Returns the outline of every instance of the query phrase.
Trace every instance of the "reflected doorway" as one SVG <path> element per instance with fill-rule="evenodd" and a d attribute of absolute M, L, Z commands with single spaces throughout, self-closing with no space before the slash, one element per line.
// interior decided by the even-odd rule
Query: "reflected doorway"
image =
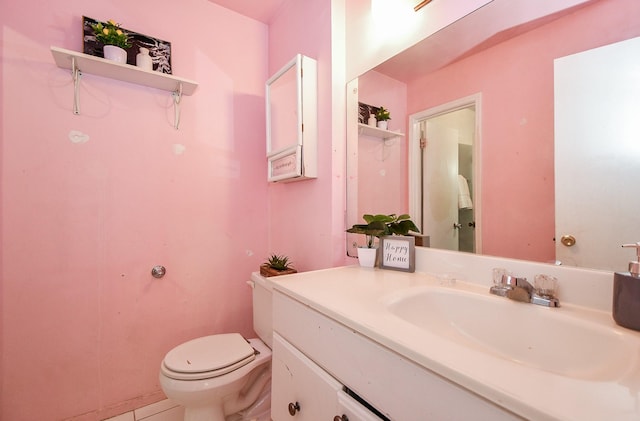
<path fill-rule="evenodd" d="M 410 120 L 412 128 L 410 151 L 410 195 L 411 213 L 417 221 L 423 234 L 429 236 L 430 246 L 434 248 L 475 253 L 480 253 L 479 228 L 477 221 L 479 214 L 478 144 L 479 140 L 478 119 L 479 96 L 474 96 L 413 115 Z"/>

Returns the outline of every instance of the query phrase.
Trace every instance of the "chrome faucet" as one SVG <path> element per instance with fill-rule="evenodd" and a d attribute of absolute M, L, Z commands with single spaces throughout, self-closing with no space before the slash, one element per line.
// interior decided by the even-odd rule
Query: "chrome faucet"
<path fill-rule="evenodd" d="M 518 277 L 511 275 L 503 275 L 499 285 L 495 285 L 490 288 L 490 293 L 499 296 L 504 296 L 515 301 L 528 302 L 533 304 L 551 307 L 560 307 L 558 299 L 554 296 L 554 291 L 541 288 L 536 288 L 524 278 Z"/>
<path fill-rule="evenodd" d="M 526 280 L 526 278 L 519 278 L 514 276 L 510 274 L 506 274 L 501 276 L 497 282 L 490 289 L 490 293 L 500 296 L 507 296 L 507 293 L 512 290 L 518 285 L 519 279 L 521 285 L 523 281 L 530 285 Z"/>

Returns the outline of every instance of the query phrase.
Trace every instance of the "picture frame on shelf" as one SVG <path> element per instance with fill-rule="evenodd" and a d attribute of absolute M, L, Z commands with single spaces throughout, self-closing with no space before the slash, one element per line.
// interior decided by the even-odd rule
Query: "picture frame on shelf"
<path fill-rule="evenodd" d="M 360 102 L 357 104 L 359 105 L 358 122 L 362 124 L 367 124 L 371 114 L 377 114 L 380 107 L 374 106 Z"/>
<path fill-rule="evenodd" d="M 393 235 L 380 237 L 380 245 L 379 249 L 380 255 L 380 268 L 408 272 L 412 273 L 415 272 L 415 237 L 411 236 L 403 236 Z"/>
<path fill-rule="evenodd" d="M 153 70 L 165 74 L 172 74 L 171 53 L 171 43 L 167 41 L 135 32 L 125 28 L 120 28 L 129 35 L 129 40 L 132 45 L 127 50 L 127 64 L 136 66 L 136 57 L 141 47 L 147 48 L 151 57 Z M 83 53 L 98 57 L 104 57 L 103 52 L 103 44 L 97 41 L 92 26 L 101 21 L 88 17 L 82 16 L 83 38 Z"/>

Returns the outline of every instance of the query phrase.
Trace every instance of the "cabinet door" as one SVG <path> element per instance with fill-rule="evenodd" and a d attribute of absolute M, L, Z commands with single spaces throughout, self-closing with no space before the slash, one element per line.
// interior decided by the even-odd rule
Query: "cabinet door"
<path fill-rule="evenodd" d="M 280 336 L 274 333 L 273 338 L 272 369 L 272 394 L 271 415 L 273 421 L 332 421 L 340 412 L 338 405 L 338 393 L 343 386 Z"/>
<path fill-rule="evenodd" d="M 296 181 L 317 177 L 317 61 L 299 54 L 266 82 L 267 141 L 268 181 Z"/>

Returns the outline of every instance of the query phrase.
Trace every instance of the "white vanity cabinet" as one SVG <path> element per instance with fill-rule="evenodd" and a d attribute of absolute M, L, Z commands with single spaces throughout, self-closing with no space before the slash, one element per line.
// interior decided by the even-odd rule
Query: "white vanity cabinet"
<path fill-rule="evenodd" d="M 296 421 L 340 421 L 344 420 L 355 421 L 373 421 L 380 420 L 346 393 L 340 383 L 280 336 L 276 332 L 273 339 L 272 378 L 273 383 L 271 416 L 274 421 L 287 420 L 292 419 Z"/>
<path fill-rule="evenodd" d="M 351 421 L 365 419 L 375 420 L 386 419 L 407 421 L 442 420 L 472 420 L 485 421 L 520 420 L 523 419 L 447 380 L 314 309 L 307 303 L 303 303 L 288 296 L 276 286 L 273 297 L 273 324 L 274 330 L 272 404 L 272 420 L 277 421 L 312 419 L 317 420 L 339 420 L 343 412 L 334 403 L 346 396 L 340 390 L 345 385 L 380 414 L 379 418 L 362 405 L 356 404 L 369 418 L 347 417 Z M 288 405 L 297 401 L 301 411 L 292 417 L 288 414 Z M 306 418 L 304 411 L 307 404 L 310 411 L 319 411 Z"/>
<path fill-rule="evenodd" d="M 340 384 L 278 335 L 274 333 L 273 344 L 272 369 L 272 399 L 271 416 L 274 421 L 283 421 L 291 419 L 299 421 L 332 420 L 338 410 L 337 395 L 341 388 Z"/>

